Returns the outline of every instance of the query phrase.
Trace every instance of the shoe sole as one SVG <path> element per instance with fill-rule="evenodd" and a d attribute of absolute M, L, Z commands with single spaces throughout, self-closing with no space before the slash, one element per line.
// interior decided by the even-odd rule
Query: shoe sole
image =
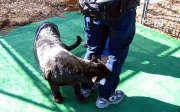
<path fill-rule="evenodd" d="M 96 102 L 96 106 L 99 108 L 105 108 L 112 104 L 117 104 L 121 102 L 124 97 L 124 95 L 123 93 L 122 99 L 115 102 L 109 102 L 106 104 L 100 104 Z"/>

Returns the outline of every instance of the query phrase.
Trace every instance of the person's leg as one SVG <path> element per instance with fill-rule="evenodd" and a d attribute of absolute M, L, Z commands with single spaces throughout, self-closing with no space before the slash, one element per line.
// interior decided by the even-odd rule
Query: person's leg
<path fill-rule="evenodd" d="M 106 42 L 106 40 L 109 34 L 109 29 L 108 24 L 106 24 L 102 21 L 94 20 L 94 22 L 91 28 L 90 25 L 90 19 L 89 17 L 85 17 L 85 34 L 86 42 L 88 46 L 84 59 L 90 60 L 92 55 L 97 55 L 95 56 L 101 57 L 102 53 L 104 50 Z M 91 90 L 93 85 L 92 83 L 82 83 L 81 86 L 82 88 L 87 90 Z"/>
<path fill-rule="evenodd" d="M 109 54 L 109 39 L 108 37 L 106 43 L 105 48 L 102 54 L 102 57 L 107 57 Z M 82 44 L 82 46 L 83 46 L 87 48 L 88 47 L 86 42 L 85 40 Z"/>
<path fill-rule="evenodd" d="M 111 74 L 106 80 L 104 84 L 100 83 L 99 88 L 99 98 L 109 99 L 109 98 L 114 92 L 119 82 L 119 78 L 121 70 L 121 69 L 126 58 L 128 53 L 129 47 L 133 39 L 135 32 L 135 14 L 136 16 L 135 8 L 130 8 L 132 9 L 128 9 L 120 19 L 116 21 L 115 25 L 115 29 L 114 33 L 115 37 L 110 37 L 109 40 L 109 57 L 107 61 L 106 65 L 111 72 Z M 103 101 L 99 101 L 97 100 L 96 104 L 99 108 L 103 108 L 112 103 L 110 103 L 106 105 L 99 103 Z M 123 94 L 120 92 L 119 90 L 120 94 Z M 108 35 L 111 36 L 111 35 L 112 34 Z"/>
<path fill-rule="evenodd" d="M 106 41 L 105 49 L 104 50 L 102 54 L 103 57 L 106 56 L 110 55 L 109 54 L 109 36 Z"/>
<path fill-rule="evenodd" d="M 109 38 L 108 36 L 106 43 L 106 45 L 101 57 L 101 61 L 105 64 L 106 64 L 109 54 Z"/>

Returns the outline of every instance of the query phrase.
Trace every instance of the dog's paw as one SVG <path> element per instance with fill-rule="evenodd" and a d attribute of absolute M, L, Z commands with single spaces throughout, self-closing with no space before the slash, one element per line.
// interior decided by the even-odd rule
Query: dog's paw
<path fill-rule="evenodd" d="M 75 95 L 76 99 L 81 103 L 83 104 L 86 103 L 86 98 L 82 95 Z"/>
<path fill-rule="evenodd" d="M 62 97 L 56 98 L 58 97 L 54 97 L 54 102 L 58 103 L 62 103 L 63 102 L 63 98 Z"/>

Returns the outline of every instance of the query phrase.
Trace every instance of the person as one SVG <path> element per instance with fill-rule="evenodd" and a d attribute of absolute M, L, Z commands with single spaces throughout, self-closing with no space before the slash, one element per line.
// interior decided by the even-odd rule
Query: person
<path fill-rule="evenodd" d="M 110 30 L 111 29 L 111 25 L 110 21 L 101 19 L 97 19 L 97 18 L 93 19 L 93 24 L 94 25 L 90 26 L 90 17 L 86 15 L 84 17 L 85 37 L 87 45 L 88 46 L 86 52 L 84 59 L 90 60 L 90 59 L 92 55 L 101 56 L 104 50 L 106 43 L 107 38 L 109 38 L 108 47 L 109 54 L 106 64 L 107 67 L 111 72 L 110 76 L 106 78 L 101 80 L 98 85 L 98 97 L 96 102 L 96 106 L 99 108 L 103 108 L 107 107 L 112 104 L 115 104 L 120 103 L 124 96 L 124 92 L 121 90 L 116 90 L 117 87 L 120 81 L 120 75 L 121 69 L 128 54 L 130 44 L 131 44 L 135 34 L 135 25 L 136 19 L 135 21 L 136 13 L 136 8 L 139 4 L 141 0 L 129 0 L 127 7 L 125 11 L 121 17 L 117 20 L 115 20 L 114 29 L 114 31 Z M 95 89 L 95 85 L 92 83 L 81 83 L 81 91 L 85 98 L 89 97 L 91 91 Z"/>

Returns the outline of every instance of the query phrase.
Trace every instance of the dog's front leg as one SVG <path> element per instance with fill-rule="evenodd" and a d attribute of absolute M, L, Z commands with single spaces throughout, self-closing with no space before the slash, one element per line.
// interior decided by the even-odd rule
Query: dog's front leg
<path fill-rule="evenodd" d="M 76 85 L 74 85 L 73 88 L 74 88 L 75 96 L 80 103 L 85 103 L 86 101 L 85 97 L 83 96 L 80 90 L 80 85 L 78 84 Z"/>

